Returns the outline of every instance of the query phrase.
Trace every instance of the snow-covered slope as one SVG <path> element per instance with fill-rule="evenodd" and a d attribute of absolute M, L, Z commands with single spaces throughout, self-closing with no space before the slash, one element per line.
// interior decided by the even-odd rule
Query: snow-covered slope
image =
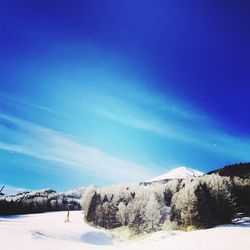
<path fill-rule="evenodd" d="M 177 168 L 176 168 L 160 176 L 156 177 L 153 178 L 149 180 L 150 182 L 155 181 L 157 181 L 167 179 L 175 179 L 179 178 L 181 179 L 191 177 L 195 177 L 203 175 L 204 173 L 201 172 L 190 168 L 184 167 L 186 166 L 182 166 Z"/>
<path fill-rule="evenodd" d="M 70 214 L 70 222 L 65 224 L 66 212 L 54 212 L 38 214 L 0 217 L 0 245 L 2 250 L 60 250 L 145 250 L 155 249 L 160 250 L 166 249 L 173 250 L 228 250 L 233 250 L 237 249 L 244 250 L 249 250 L 250 244 L 250 227 L 249 218 L 245 218 L 243 222 L 239 222 L 235 225 L 226 225 L 215 228 L 190 232 L 170 231 L 160 231 L 144 237 L 142 239 L 129 241 L 114 232 L 102 229 L 92 227 L 84 222 L 81 211 L 72 211 Z"/>

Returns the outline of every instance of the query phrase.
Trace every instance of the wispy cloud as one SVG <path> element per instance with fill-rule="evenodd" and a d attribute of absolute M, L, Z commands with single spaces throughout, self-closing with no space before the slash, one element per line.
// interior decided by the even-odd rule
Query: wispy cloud
<path fill-rule="evenodd" d="M 11 129 L 12 135 L 15 140 L 14 144 L 0 142 L 0 149 L 19 153 L 47 161 L 56 163 L 65 167 L 82 172 L 87 171 L 91 174 L 115 181 L 136 181 L 143 180 L 153 175 L 151 169 L 146 167 L 111 155 L 93 147 L 88 146 L 75 141 L 67 135 L 26 121 L 2 114 L 0 118 L 13 124 L 15 128 L 18 127 L 21 129 L 14 129 L 10 127 L 4 129 Z"/>
<path fill-rule="evenodd" d="M 3 100 L 11 103 L 11 105 L 15 104 L 24 106 L 32 108 L 35 110 L 38 110 L 44 112 L 50 113 L 55 115 L 64 116 L 65 118 L 66 114 L 59 112 L 56 111 L 46 106 L 37 104 L 37 103 L 32 102 L 21 99 L 13 95 L 11 95 L 4 93 L 6 94 L 0 94 L 0 101 L 1 99 Z"/>
<path fill-rule="evenodd" d="M 167 139 L 176 140 L 187 145 L 194 146 L 210 154 L 220 155 L 232 161 L 249 161 L 250 143 L 250 138 L 245 136 L 240 136 L 231 134 L 219 128 L 217 122 L 211 117 L 198 111 L 190 105 L 182 102 L 167 100 L 162 97 L 155 95 L 151 97 L 144 93 L 132 94 L 129 92 L 117 96 L 113 93 L 94 93 L 85 89 L 77 89 L 74 99 L 70 96 L 64 100 L 77 110 L 78 115 L 84 117 L 85 112 L 111 120 L 129 127 L 136 130 L 140 130 Z M 75 169 L 85 171 L 97 176 L 104 172 L 109 174 L 105 175 L 105 178 L 124 180 L 137 180 L 146 179 L 154 175 L 153 170 L 148 167 L 137 164 L 115 157 L 97 149 L 83 144 L 68 135 L 9 116 L 3 115 L 0 118 L 12 124 L 9 129 L 11 129 L 16 143 L 1 143 L 0 148 L 4 150 L 17 152 L 48 161 L 57 163 Z M 36 104 L 23 102 L 22 105 L 30 105 L 41 110 Z M 169 159 L 171 160 L 178 161 L 178 159 Z M 84 92 L 84 98 L 81 97 Z"/>
<path fill-rule="evenodd" d="M 161 137 L 169 138 L 183 142 L 187 144 L 194 145 L 212 153 L 224 155 L 236 161 L 249 161 L 250 159 L 248 152 L 250 152 L 250 138 L 248 137 L 230 134 L 219 128 L 220 127 L 217 121 L 200 111 L 196 111 L 191 105 L 184 106 L 183 101 L 178 104 L 175 100 L 171 105 L 171 101 L 167 101 L 162 98 L 156 99 L 145 96 L 143 99 L 143 94 L 130 96 L 128 102 L 127 98 L 118 98 L 111 96 L 94 94 L 97 96 L 91 99 L 98 100 L 89 107 L 87 101 L 82 109 L 88 111 L 130 127 L 141 130 L 147 131 Z"/>
<path fill-rule="evenodd" d="M 78 99 L 72 100 L 76 106 L 80 106 L 83 112 L 89 112 L 117 122 L 132 128 L 143 130 L 158 135 L 179 140 L 186 141 L 194 140 L 194 138 L 188 136 L 188 133 L 180 132 L 179 127 L 183 127 L 185 123 L 197 121 L 205 122 L 206 118 L 197 112 L 196 116 L 195 113 L 190 111 L 190 115 L 187 115 L 187 111 L 179 107 L 175 104 L 168 104 L 162 100 L 156 101 L 141 97 L 136 99 L 128 98 L 116 98 L 118 97 L 102 94 L 101 96 L 97 93 L 89 93 L 85 99 L 80 101 Z"/>

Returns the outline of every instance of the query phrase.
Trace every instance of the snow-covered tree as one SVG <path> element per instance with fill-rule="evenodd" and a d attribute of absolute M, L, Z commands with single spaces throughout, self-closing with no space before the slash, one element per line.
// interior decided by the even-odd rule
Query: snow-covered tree
<path fill-rule="evenodd" d="M 212 175 L 207 175 L 190 180 L 186 179 L 183 183 L 183 186 L 180 191 L 174 194 L 171 201 L 172 215 L 172 220 L 175 220 L 181 224 L 186 225 L 192 225 L 200 227 L 209 227 L 211 226 L 230 222 L 235 212 L 234 208 L 234 198 L 232 194 L 232 187 L 230 179 L 227 177 L 222 177 L 214 174 Z"/>
<path fill-rule="evenodd" d="M 186 184 L 184 188 L 183 188 L 178 192 L 174 194 L 171 203 L 171 205 L 173 213 L 173 218 L 177 220 L 180 223 L 186 225 L 192 225 L 195 217 L 196 217 L 198 213 L 197 208 L 198 201 L 196 196 L 195 194 L 195 190 L 197 186 L 197 184 L 193 183 L 189 182 L 191 183 Z"/>
<path fill-rule="evenodd" d="M 127 225 L 128 219 L 128 211 L 127 207 L 124 202 L 120 202 L 118 206 L 117 218 L 119 222 L 123 225 Z"/>
<path fill-rule="evenodd" d="M 85 216 L 89 215 L 88 214 L 91 202 L 94 195 L 97 191 L 98 189 L 95 187 L 91 186 L 87 188 L 85 192 L 84 197 L 82 199 L 82 208 Z"/>
<path fill-rule="evenodd" d="M 161 208 L 159 203 L 156 198 L 154 194 L 152 194 L 150 195 L 145 208 L 145 218 L 147 226 L 147 229 L 150 231 L 152 231 L 158 228 L 159 228 L 159 226 L 161 215 Z"/>

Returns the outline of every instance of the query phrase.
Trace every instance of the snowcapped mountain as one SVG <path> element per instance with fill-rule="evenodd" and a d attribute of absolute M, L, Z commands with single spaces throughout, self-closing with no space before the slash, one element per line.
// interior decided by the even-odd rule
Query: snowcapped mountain
<path fill-rule="evenodd" d="M 182 166 L 177 168 L 176 168 L 160 176 L 155 177 L 149 180 L 149 182 L 157 181 L 167 179 L 178 179 L 176 178 L 182 179 L 190 177 L 195 177 L 203 175 L 204 173 L 201 172 L 190 168 L 184 167 L 186 166 Z"/>

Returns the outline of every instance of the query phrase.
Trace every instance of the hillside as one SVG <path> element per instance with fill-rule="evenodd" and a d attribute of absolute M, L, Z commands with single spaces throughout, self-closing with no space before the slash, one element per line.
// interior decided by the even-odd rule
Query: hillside
<path fill-rule="evenodd" d="M 49 189 L 35 190 L 36 191 L 18 193 L 18 194 L 6 196 L 0 196 L 0 215 L 13 214 L 23 214 L 44 212 L 51 211 L 61 211 L 69 209 L 72 210 L 80 210 L 81 206 L 80 205 L 80 201 L 86 188 L 80 188 L 64 192 L 57 192 L 53 190 Z"/>
<path fill-rule="evenodd" d="M 238 164 L 234 164 L 226 166 L 222 168 L 211 171 L 206 174 L 211 174 L 215 173 L 220 175 L 221 176 L 228 176 L 230 177 L 237 176 L 241 178 L 250 178 L 250 163 L 240 163 Z"/>

